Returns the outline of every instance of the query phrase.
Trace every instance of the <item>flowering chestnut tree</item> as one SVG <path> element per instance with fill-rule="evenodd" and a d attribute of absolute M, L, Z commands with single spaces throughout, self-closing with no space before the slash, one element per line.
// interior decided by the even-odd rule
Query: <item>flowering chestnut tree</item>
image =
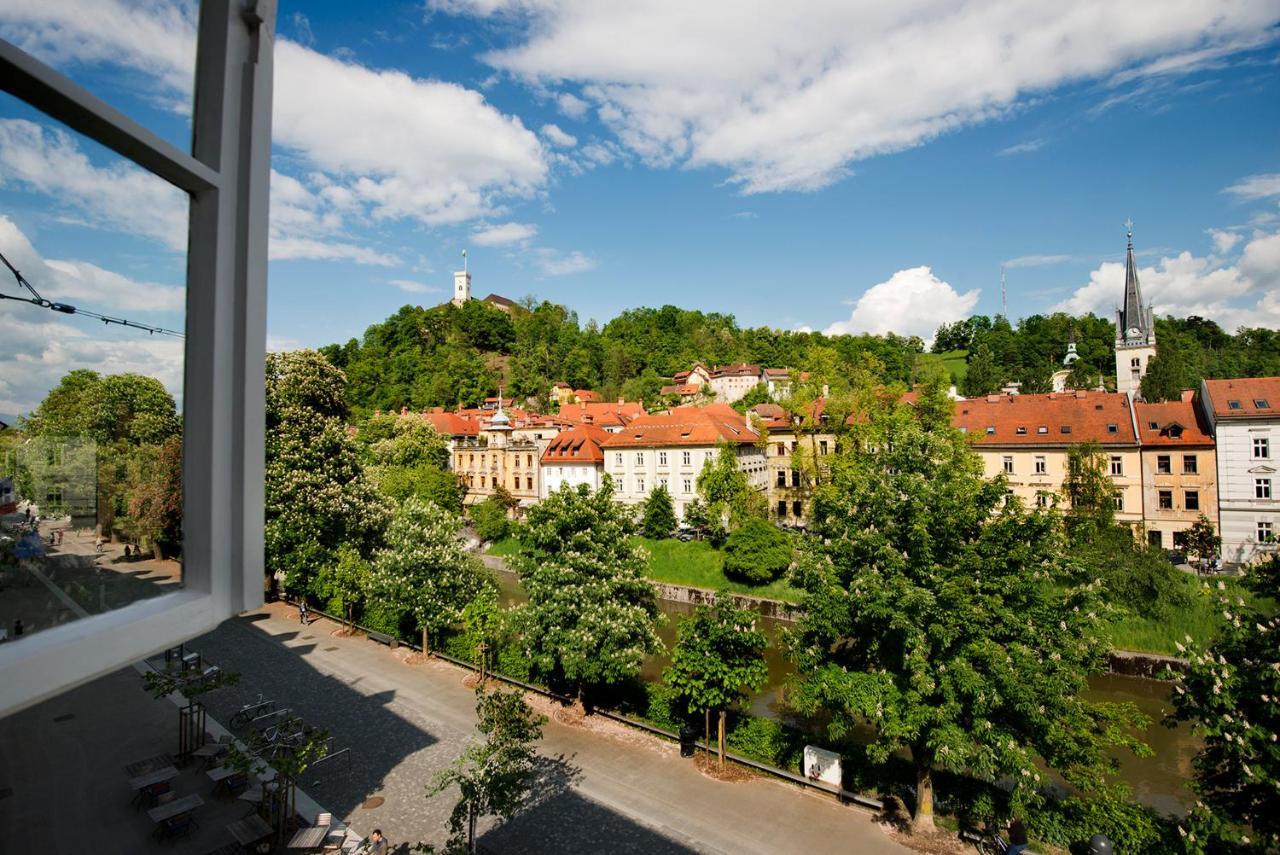
<path fill-rule="evenodd" d="M 630 540 L 634 529 L 630 514 L 614 502 L 609 489 L 592 492 L 583 484 L 574 490 L 566 485 L 529 510 L 522 538 L 527 550 L 518 560 L 521 581 L 530 599 L 519 614 L 525 645 L 535 670 L 552 681 L 567 683 L 581 698 L 586 687 L 616 682 L 638 675 L 644 655 L 658 652 L 662 646 L 654 628 L 658 613 L 655 593 L 643 576 L 644 552 Z"/>
<path fill-rule="evenodd" d="M 430 634 L 459 623 L 467 605 L 496 583 L 476 558 L 467 551 L 460 535 L 461 522 L 458 518 L 433 503 L 409 495 L 396 511 L 386 533 L 386 546 L 375 553 L 369 585 L 369 594 L 412 613 L 422 633 L 423 651 L 429 652 Z"/>
<path fill-rule="evenodd" d="M 1228 596 L 1221 581 L 1216 592 L 1224 623 L 1218 637 L 1206 648 L 1178 644 L 1190 661 L 1187 672 L 1177 676 L 1173 694 L 1174 712 L 1169 721 L 1192 721 L 1204 744 L 1194 759 L 1195 787 L 1209 815 L 1196 817 L 1182 831 L 1188 851 L 1203 851 L 1211 836 L 1234 845 L 1254 842 L 1264 849 L 1280 847 L 1280 810 L 1280 716 L 1280 619 L 1245 604 L 1242 598 Z M 1274 595 L 1277 589 L 1263 590 L 1280 564 L 1272 557 L 1270 565 L 1252 575 L 1258 593 Z"/>
<path fill-rule="evenodd" d="M 815 495 L 813 522 L 816 531 L 792 576 L 804 592 L 805 615 L 789 641 L 799 670 L 790 698 L 804 712 L 828 711 L 831 735 L 839 740 L 864 720 L 876 728 L 870 758 L 882 762 L 904 746 L 910 750 L 916 773 L 915 828 L 933 829 L 933 769 L 940 768 L 989 780 L 1012 778 L 1016 803 L 1033 799 L 1038 781 L 1037 756 L 1082 790 L 1096 789 L 1114 767 L 1107 748 L 1118 743 L 1141 753 L 1150 752 L 1128 734 L 1145 719 L 1130 705 L 1095 704 L 1083 699 L 1088 674 L 1102 669 L 1109 646 L 1102 632 L 1101 587 L 1070 561 L 1059 520 L 1050 512 L 1029 511 L 1006 491 L 1003 479 L 985 480 L 980 461 L 950 424 L 949 407 L 913 408 L 886 398 L 853 433 L 833 462 L 830 480 Z"/>

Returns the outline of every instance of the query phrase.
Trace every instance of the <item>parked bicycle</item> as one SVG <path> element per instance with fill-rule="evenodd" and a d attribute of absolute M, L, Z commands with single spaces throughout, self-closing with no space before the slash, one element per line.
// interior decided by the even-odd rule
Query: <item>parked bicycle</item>
<path fill-rule="evenodd" d="M 252 703 L 243 706 L 230 718 L 230 726 L 234 731 L 246 726 L 255 718 L 270 710 L 265 708 L 274 708 L 275 701 L 267 699 L 259 692 L 257 699 Z"/>

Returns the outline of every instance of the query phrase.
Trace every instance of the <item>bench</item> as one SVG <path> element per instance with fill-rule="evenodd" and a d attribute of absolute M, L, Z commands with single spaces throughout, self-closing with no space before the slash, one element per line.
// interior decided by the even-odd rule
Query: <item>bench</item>
<path fill-rule="evenodd" d="M 371 630 L 367 632 L 367 637 L 371 640 L 378 643 L 386 645 L 392 648 L 397 648 L 399 644 L 398 640 L 387 634 Z"/>

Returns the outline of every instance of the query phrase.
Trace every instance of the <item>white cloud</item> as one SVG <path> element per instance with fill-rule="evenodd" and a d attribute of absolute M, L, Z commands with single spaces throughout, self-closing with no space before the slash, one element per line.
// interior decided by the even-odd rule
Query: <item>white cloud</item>
<path fill-rule="evenodd" d="M 301 237 L 278 237 L 273 234 L 269 242 L 269 257 L 273 260 L 296 260 L 303 259 L 318 260 L 349 261 L 359 264 L 382 266 L 394 266 L 401 263 L 401 259 L 393 254 L 382 253 L 372 249 L 354 244 Z"/>
<path fill-rule="evenodd" d="M 497 213 L 508 199 L 531 197 L 546 184 L 550 158 L 537 136 L 518 120 L 487 103 L 481 93 L 451 83 L 414 77 L 396 70 L 379 70 L 327 56 L 281 37 L 275 44 L 273 143 L 309 168 L 322 172 L 374 218 L 412 218 L 429 225 L 461 222 Z M 40 3 L 0 0 L 0 33 L 56 64 L 111 64 L 151 76 L 168 99 L 190 99 L 193 73 L 195 3 L 166 4 L 157 0 L 68 0 Z M 135 203 L 129 216 L 146 218 L 147 235 L 157 232 L 155 206 Z M 112 206 L 112 216 L 128 216 Z"/>
<path fill-rule="evenodd" d="M 1280 173 L 1251 175 L 1230 186 L 1222 191 L 1246 200 L 1254 200 L 1280 195 Z"/>
<path fill-rule="evenodd" d="M 555 146 L 565 148 L 571 148 L 577 145 L 577 138 L 570 134 L 564 131 L 555 124 L 548 123 L 543 125 L 540 130 L 541 135 Z"/>
<path fill-rule="evenodd" d="M 440 292 L 440 288 L 416 281 L 404 279 L 392 279 L 387 281 L 392 285 L 407 293 L 431 293 Z"/>
<path fill-rule="evenodd" d="M 1046 254 L 1036 255 L 1032 254 L 1013 258 L 1002 262 L 1006 268 L 1016 268 L 1050 266 L 1067 262 L 1074 258 L 1070 255 L 1054 255 Z"/>
<path fill-rule="evenodd" d="M 483 246 L 501 246 L 527 242 L 537 235 L 537 229 L 535 225 L 513 222 L 498 225 L 482 227 L 473 232 L 471 238 L 474 243 Z"/>
<path fill-rule="evenodd" d="M 166 182 L 131 164 L 116 159 L 107 165 L 96 165 L 80 148 L 76 139 L 69 132 L 19 119 L 0 119 L 0 187 L 11 186 L 46 195 L 60 207 L 77 212 L 85 224 L 98 228 L 140 235 L 157 240 L 169 249 L 183 251 L 187 248 L 187 196 Z"/>
<path fill-rule="evenodd" d="M 977 288 L 960 295 L 950 284 L 937 278 L 928 265 L 898 271 L 886 281 L 872 286 L 857 299 L 849 319 L 831 324 L 824 332 L 828 335 L 869 333 L 880 334 L 891 332 L 901 335 L 917 335 L 929 343 L 939 325 L 967 317 L 977 302 L 980 292 Z"/>
<path fill-rule="evenodd" d="M 580 119 L 586 114 L 590 107 L 588 102 L 570 93 L 562 93 L 557 96 L 556 101 L 557 106 L 560 112 L 569 118 Z"/>
<path fill-rule="evenodd" d="M 181 398 L 183 375 L 183 340 L 171 337 L 151 335 L 90 320 L 55 314 L 45 309 L 11 301 L 0 302 L 0 412 L 21 413 L 34 408 L 65 373 L 75 368 L 89 368 L 104 374 L 134 372 L 158 378 L 176 398 Z M 170 327 L 178 325 L 171 317 L 182 309 L 184 288 L 139 282 L 86 262 L 45 259 L 8 217 L 0 216 L 0 249 L 46 299 L 73 303 L 81 308 L 112 312 L 126 312 L 131 320 L 156 321 Z M 154 318 L 155 312 L 170 313 L 168 317 Z"/>
<path fill-rule="evenodd" d="M 538 248 L 530 251 L 530 255 L 543 274 L 549 276 L 560 276 L 577 274 L 595 269 L 597 262 L 580 251 L 563 252 L 548 248 Z"/>
<path fill-rule="evenodd" d="M 911 0 L 890 4 L 872 0 L 821 0 L 797 5 L 764 0 L 661 0 L 640 4 L 601 3 L 596 0 L 453 0 L 442 5 L 448 11 L 484 17 L 507 12 L 522 38 L 516 45 L 483 56 L 495 67 L 523 78 L 538 90 L 574 86 L 582 95 L 558 96 L 558 107 L 582 114 L 590 105 L 626 148 L 653 165 L 720 166 L 746 192 L 817 189 L 841 178 L 857 160 L 918 145 L 946 132 L 999 117 L 1033 97 L 1067 83 L 1133 73 L 1106 85 L 1124 85 L 1131 79 L 1183 72 L 1273 37 L 1270 29 L 1280 15 L 1272 0 L 1241 0 L 1228 6 L 1185 0 L 1115 3 L 1105 0 L 1052 4 L 1021 0 L 997 4 L 941 4 L 933 0 Z"/>
<path fill-rule="evenodd" d="M 1228 230 L 1210 229 L 1208 232 L 1213 240 L 1215 251 L 1220 254 L 1228 252 L 1236 246 L 1243 237 L 1239 234 Z"/>
<path fill-rule="evenodd" d="M 1012 145 L 1000 150 L 997 154 L 1000 156 L 1006 156 L 1030 153 L 1040 150 L 1047 142 L 1043 139 L 1034 139 Z"/>
<path fill-rule="evenodd" d="M 1157 315 L 1189 316 L 1196 315 L 1214 320 L 1230 330 L 1245 325 L 1280 327 L 1280 233 L 1256 233 L 1242 251 L 1238 264 L 1228 264 L 1184 251 L 1174 256 L 1163 256 L 1156 265 L 1139 268 L 1138 273 L 1144 300 L 1152 304 Z M 1077 289 L 1071 297 L 1054 306 L 1053 310 L 1079 314 L 1090 312 L 1109 318 L 1122 299 L 1125 275 L 1124 263 L 1107 261 L 1091 271 L 1089 283 Z"/>

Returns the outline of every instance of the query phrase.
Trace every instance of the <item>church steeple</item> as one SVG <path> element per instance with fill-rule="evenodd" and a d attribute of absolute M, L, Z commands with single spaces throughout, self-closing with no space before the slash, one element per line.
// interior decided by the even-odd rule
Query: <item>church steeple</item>
<path fill-rule="evenodd" d="M 1125 222 L 1127 235 L 1126 273 L 1123 308 L 1118 318 L 1117 338 L 1129 341 L 1143 341 L 1152 333 L 1152 327 L 1149 309 L 1143 304 L 1134 254 L 1132 235 L 1132 220 Z"/>
<path fill-rule="evenodd" d="M 1125 222 L 1127 235 L 1126 274 L 1123 305 L 1116 313 L 1116 339 L 1115 350 L 1117 391 L 1140 395 L 1140 384 L 1149 363 L 1156 353 L 1156 346 L 1153 313 L 1151 307 L 1143 304 L 1133 247 L 1132 232 L 1132 220 Z"/>

